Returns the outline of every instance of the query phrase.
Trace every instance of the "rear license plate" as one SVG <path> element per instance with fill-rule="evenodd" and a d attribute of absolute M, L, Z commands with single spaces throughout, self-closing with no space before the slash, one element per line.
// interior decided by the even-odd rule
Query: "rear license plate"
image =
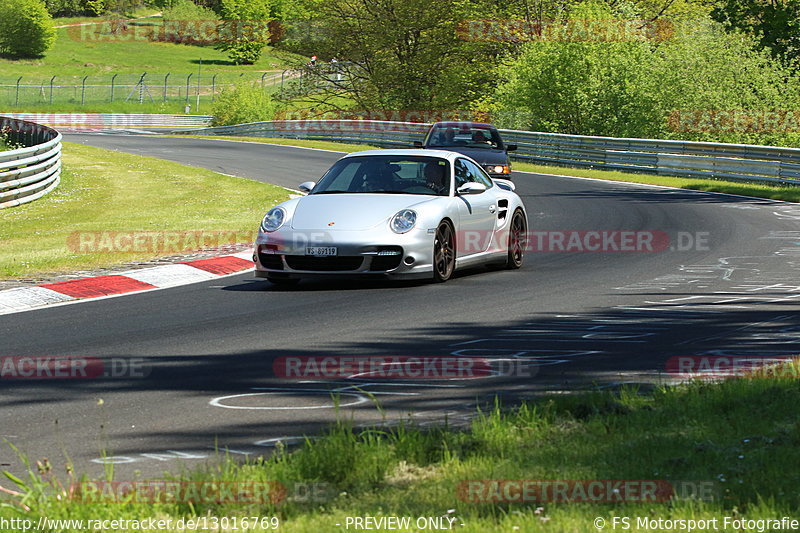
<path fill-rule="evenodd" d="M 324 257 L 337 256 L 337 247 L 306 247 L 306 256 Z"/>

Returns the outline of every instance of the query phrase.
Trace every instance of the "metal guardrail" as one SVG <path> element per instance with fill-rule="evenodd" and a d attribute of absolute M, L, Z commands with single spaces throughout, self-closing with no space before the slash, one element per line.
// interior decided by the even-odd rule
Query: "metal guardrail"
<path fill-rule="evenodd" d="M 60 183 L 61 163 L 61 145 L 62 135 L 54 129 L 35 123 L 7 117 L 0 117 L 0 129 L 12 145 L 23 145 L 19 149 L 0 151 L 0 209 L 17 206 L 40 198 L 54 189 Z"/>
<path fill-rule="evenodd" d="M 205 115 L 135 114 L 71 113 L 4 113 L 4 116 L 33 122 L 56 128 L 61 131 L 77 132 L 116 131 L 152 131 L 165 133 L 176 129 L 195 128 L 202 128 L 208 126 L 213 117 Z"/>
<path fill-rule="evenodd" d="M 547 165 L 588 168 L 683 177 L 800 185 L 800 149 L 779 147 L 686 141 L 583 136 L 500 129 L 504 142 L 518 144 L 518 150 L 510 154 L 512 159 Z M 187 134 L 274 137 L 335 141 L 384 147 L 408 147 L 416 140 L 422 140 L 430 124 L 360 120 L 296 120 L 262 122 L 175 132 Z"/>

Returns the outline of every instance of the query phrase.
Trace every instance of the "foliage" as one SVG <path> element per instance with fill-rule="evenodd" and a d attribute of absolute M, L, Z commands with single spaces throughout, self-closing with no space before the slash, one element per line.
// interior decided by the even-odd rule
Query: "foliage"
<path fill-rule="evenodd" d="M 499 56 L 511 47 L 509 43 L 467 40 L 457 31 L 461 22 L 478 15 L 474 10 L 475 2 L 440 0 L 355 0 L 351 2 L 322 2 L 312 5 L 310 20 L 305 21 L 304 38 L 292 43 L 294 50 L 307 56 L 316 55 L 323 61 L 335 57 L 358 65 L 358 69 L 351 73 L 349 92 L 363 110 L 392 109 L 447 110 L 462 109 L 471 101 L 493 88 L 495 65 Z M 499 8 L 495 11 L 483 11 L 499 18 L 505 14 Z M 289 36 L 297 36 L 298 32 L 289 30 Z"/>
<path fill-rule="evenodd" d="M 231 88 L 225 89 L 217 98 L 214 104 L 212 113 L 213 117 L 212 122 L 213 126 L 220 126 L 262 121 L 272 120 L 279 105 L 273 101 L 272 97 L 257 84 L 241 83 Z"/>
<path fill-rule="evenodd" d="M 726 25 L 726 28 L 744 31 L 756 37 L 760 46 L 771 51 L 774 56 L 779 57 L 789 62 L 796 62 L 800 47 L 800 0 L 775 0 L 768 2 L 757 0 L 718 0 L 712 12 L 712 18 Z"/>
<path fill-rule="evenodd" d="M 174 0 L 162 9 L 162 16 L 164 21 L 201 20 L 216 20 L 216 14 L 209 8 L 199 5 L 191 0 Z"/>
<path fill-rule="evenodd" d="M 11 58 L 34 58 L 43 56 L 55 41 L 56 34 L 51 17 L 42 0 L 6 0 L 0 7 L 0 53 Z"/>
<path fill-rule="evenodd" d="M 220 35 L 230 36 L 218 44 L 217 48 L 226 51 L 231 61 L 237 64 L 253 64 L 258 60 L 263 49 L 269 40 L 269 23 L 273 14 L 273 7 L 272 0 L 220 0 L 219 13 L 223 21 L 219 31 Z"/>
<path fill-rule="evenodd" d="M 798 144 L 800 137 L 795 133 L 756 127 L 739 129 L 689 127 L 675 123 L 675 113 L 696 112 L 700 114 L 707 110 L 780 110 L 797 109 L 800 99 L 797 78 L 766 53 L 754 50 L 755 41 L 746 35 L 725 32 L 719 24 L 708 21 L 703 24 L 677 24 L 670 38 L 660 41 L 598 42 L 538 42 L 527 45 L 520 57 L 506 68 L 505 73 L 509 80 L 499 91 L 496 100 L 483 102 L 496 112 L 498 123 L 507 127 L 575 134 L 789 144 Z"/>

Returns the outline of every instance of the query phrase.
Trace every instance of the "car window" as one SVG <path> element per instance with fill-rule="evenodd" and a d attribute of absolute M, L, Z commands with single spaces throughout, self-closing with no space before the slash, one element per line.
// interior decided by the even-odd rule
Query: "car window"
<path fill-rule="evenodd" d="M 502 141 L 497 130 L 494 128 L 483 126 L 471 126 L 466 123 L 442 126 L 438 126 L 432 129 L 426 141 L 426 146 L 431 147 L 458 147 L 460 146 L 472 148 L 503 149 Z"/>
<path fill-rule="evenodd" d="M 460 158 L 456 160 L 454 168 L 455 174 L 455 184 L 457 188 L 468 182 L 476 182 L 485 185 L 487 189 L 493 187 L 493 182 L 492 181 L 479 166 L 465 159 Z"/>
<path fill-rule="evenodd" d="M 335 163 L 314 188 L 312 194 L 359 193 L 412 194 L 445 196 L 449 195 L 449 163 L 444 159 L 425 156 L 385 155 L 373 156 L 364 156 L 344 158 Z"/>

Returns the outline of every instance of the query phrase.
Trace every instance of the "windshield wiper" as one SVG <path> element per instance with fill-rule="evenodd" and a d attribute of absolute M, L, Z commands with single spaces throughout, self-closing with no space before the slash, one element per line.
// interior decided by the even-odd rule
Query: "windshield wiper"
<path fill-rule="evenodd" d="M 323 190 L 325 191 L 314 192 L 313 195 L 324 194 L 338 194 L 351 193 L 351 191 L 331 190 Z"/>

